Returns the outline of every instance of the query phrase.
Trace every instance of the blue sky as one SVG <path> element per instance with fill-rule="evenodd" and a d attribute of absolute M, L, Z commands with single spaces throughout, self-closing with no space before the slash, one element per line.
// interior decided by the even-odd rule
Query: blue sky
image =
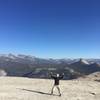
<path fill-rule="evenodd" d="M 99 47 L 100 41 L 100 1 L 98 0 L 0 0 L 0 52 L 1 54 L 10 53 L 31 55 L 44 58 L 99 58 L 100 56 L 100 45 Z"/>

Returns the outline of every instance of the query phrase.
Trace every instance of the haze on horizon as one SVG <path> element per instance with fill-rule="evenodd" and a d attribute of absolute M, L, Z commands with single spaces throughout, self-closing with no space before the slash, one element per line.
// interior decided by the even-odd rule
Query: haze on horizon
<path fill-rule="evenodd" d="M 100 41 L 100 1 L 98 0 L 0 0 L 0 54 L 14 53 L 15 54 L 23 54 L 37 56 L 43 58 L 100 58 L 100 45 L 99 47 Z"/>

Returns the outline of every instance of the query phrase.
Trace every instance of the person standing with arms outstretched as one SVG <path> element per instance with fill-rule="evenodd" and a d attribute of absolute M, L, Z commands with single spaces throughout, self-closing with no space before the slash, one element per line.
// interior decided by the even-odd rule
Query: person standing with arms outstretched
<path fill-rule="evenodd" d="M 64 75 L 64 72 L 61 76 L 60 74 L 53 75 L 52 71 L 50 74 L 52 79 L 54 79 L 54 84 L 51 91 L 51 96 L 53 93 L 54 88 L 55 86 L 58 90 L 59 94 L 60 97 L 61 95 L 61 94 L 59 86 L 59 80 L 63 79 Z"/>

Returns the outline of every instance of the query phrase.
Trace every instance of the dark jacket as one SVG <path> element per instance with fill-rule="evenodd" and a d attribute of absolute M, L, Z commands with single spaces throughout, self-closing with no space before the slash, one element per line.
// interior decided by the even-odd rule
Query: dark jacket
<path fill-rule="evenodd" d="M 52 77 L 55 81 L 54 85 L 59 85 L 59 80 L 63 79 L 64 75 L 60 75 L 58 78 L 56 75 L 51 75 L 51 79 Z"/>

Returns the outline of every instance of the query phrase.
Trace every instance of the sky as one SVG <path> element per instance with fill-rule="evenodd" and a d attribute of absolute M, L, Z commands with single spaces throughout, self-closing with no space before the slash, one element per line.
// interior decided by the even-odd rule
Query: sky
<path fill-rule="evenodd" d="M 100 58 L 100 45 L 99 47 L 100 41 L 100 1 L 98 0 L 0 0 L 0 54 L 5 54 L 9 53 L 18 54 L 22 54 L 31 55 L 43 58 Z"/>

